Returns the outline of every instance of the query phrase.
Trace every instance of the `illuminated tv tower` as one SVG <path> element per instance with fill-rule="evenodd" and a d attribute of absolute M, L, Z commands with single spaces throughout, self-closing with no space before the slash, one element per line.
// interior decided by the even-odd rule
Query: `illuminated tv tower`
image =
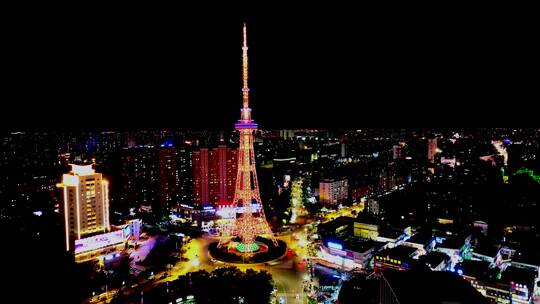
<path fill-rule="evenodd" d="M 235 125 L 236 130 L 240 132 L 240 139 L 237 160 L 238 158 L 238 167 L 235 192 L 234 196 L 233 205 L 238 207 L 242 210 L 235 220 L 233 224 L 223 227 L 222 234 L 219 244 L 219 247 L 225 242 L 234 237 L 239 237 L 241 241 L 237 247 L 238 251 L 246 253 L 258 251 L 259 247 L 255 242 L 256 237 L 260 235 L 266 235 L 270 237 L 277 246 L 277 243 L 266 220 L 260 196 L 257 178 L 255 158 L 253 145 L 254 139 L 253 133 L 257 129 L 257 125 L 251 117 L 251 110 L 249 107 L 249 103 L 247 39 L 246 34 L 246 25 L 244 22 L 243 33 L 243 86 L 242 90 L 243 96 L 243 106 L 241 110 L 241 118 Z"/>

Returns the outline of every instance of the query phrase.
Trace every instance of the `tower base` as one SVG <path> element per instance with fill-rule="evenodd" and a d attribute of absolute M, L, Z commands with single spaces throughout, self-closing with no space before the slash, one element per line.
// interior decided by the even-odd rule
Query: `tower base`
<path fill-rule="evenodd" d="M 256 241 L 251 244 L 246 244 L 238 242 L 240 240 L 232 240 L 218 247 L 218 242 L 211 243 L 209 247 L 209 254 L 211 258 L 224 262 L 234 264 L 252 264 L 263 263 L 283 258 L 286 254 L 287 250 L 287 244 L 281 240 L 277 240 L 277 246 L 272 239 L 257 237 Z"/>
<path fill-rule="evenodd" d="M 236 246 L 236 250 L 243 253 L 254 253 L 258 252 L 261 248 L 256 242 L 250 244 L 240 243 L 237 245 Z"/>

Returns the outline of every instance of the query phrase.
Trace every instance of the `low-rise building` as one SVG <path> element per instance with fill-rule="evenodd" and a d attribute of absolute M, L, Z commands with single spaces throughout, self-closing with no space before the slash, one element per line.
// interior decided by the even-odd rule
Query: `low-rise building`
<path fill-rule="evenodd" d="M 409 236 L 406 232 L 400 229 L 386 227 L 382 227 L 384 228 L 379 229 L 379 233 L 377 238 L 376 240 L 380 242 L 384 242 L 388 244 L 386 245 L 391 248 L 392 247 L 398 246 L 402 244 Z"/>
<path fill-rule="evenodd" d="M 444 253 L 435 251 L 431 251 L 424 255 L 420 256 L 419 261 L 424 264 L 430 269 L 433 271 L 444 271 L 449 270 L 450 264 L 450 257 Z"/>
<path fill-rule="evenodd" d="M 455 236 L 444 239 L 441 244 L 436 246 L 436 250 L 444 253 L 448 255 L 451 259 L 452 267 L 458 263 L 463 260 L 464 256 L 470 255 L 471 249 L 471 234 L 467 235 Z"/>
<path fill-rule="evenodd" d="M 390 269 L 395 270 L 408 270 L 412 268 L 415 262 L 414 260 L 418 257 L 419 253 L 418 249 L 412 247 L 402 246 L 397 246 L 392 248 L 387 248 L 379 252 L 375 255 L 374 266 L 375 271 Z"/>
<path fill-rule="evenodd" d="M 493 267 L 492 263 L 485 261 L 464 260 L 455 267 L 455 271 L 465 279 L 482 294 L 493 303 L 530 303 L 534 291 L 536 278 L 534 271 L 510 266 L 501 272 L 498 267 Z"/>
<path fill-rule="evenodd" d="M 354 222 L 353 229 L 353 235 L 364 239 L 375 240 L 379 237 L 379 221 L 371 216 L 360 214 Z"/>
<path fill-rule="evenodd" d="M 141 220 L 137 219 L 127 222 L 126 224 L 118 226 L 111 226 L 111 231 L 107 233 L 98 234 L 75 240 L 74 245 L 74 251 L 75 261 L 79 263 L 95 259 L 106 261 L 111 254 L 114 255 L 126 249 L 128 244 L 136 244 L 139 240 L 141 232 L 142 224 Z"/>
<path fill-rule="evenodd" d="M 339 217 L 329 222 L 318 224 L 317 229 L 319 234 L 322 238 L 329 237 L 333 237 L 344 238 L 353 235 L 353 230 L 355 219 L 351 217 Z"/>
<path fill-rule="evenodd" d="M 343 240 L 335 239 L 325 241 L 320 248 L 318 259 L 321 263 L 331 267 L 345 269 L 345 270 L 358 269 L 370 269 L 373 256 L 376 252 L 383 248 L 385 244 L 371 240 L 365 240 L 354 237 L 350 237 Z"/>
<path fill-rule="evenodd" d="M 425 254 L 433 250 L 436 244 L 436 240 L 431 231 L 423 230 L 425 231 L 420 231 L 414 234 L 414 235 L 402 243 L 404 244 L 402 245 L 416 248 L 420 250 Z"/>

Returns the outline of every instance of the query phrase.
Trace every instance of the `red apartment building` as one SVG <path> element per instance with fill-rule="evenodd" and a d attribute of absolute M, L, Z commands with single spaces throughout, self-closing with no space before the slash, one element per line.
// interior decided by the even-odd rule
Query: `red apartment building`
<path fill-rule="evenodd" d="M 215 206 L 224 205 L 228 205 L 233 201 L 236 183 L 237 167 L 237 149 L 228 148 L 224 145 L 220 145 L 213 149 L 203 148 L 192 153 L 193 181 L 193 198 L 194 206 L 200 207 L 210 203 Z"/>

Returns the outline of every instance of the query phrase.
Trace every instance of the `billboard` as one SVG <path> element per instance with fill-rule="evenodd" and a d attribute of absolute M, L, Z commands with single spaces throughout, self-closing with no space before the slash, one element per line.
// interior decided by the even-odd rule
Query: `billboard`
<path fill-rule="evenodd" d="M 141 231 L 141 227 L 142 223 L 141 220 L 137 220 L 139 219 L 131 221 L 132 231 L 131 230 L 131 235 L 135 241 L 138 241 L 140 237 Z"/>
<path fill-rule="evenodd" d="M 118 230 L 111 232 L 107 233 L 89 237 L 77 240 L 75 240 L 75 254 L 78 254 L 117 244 L 124 242 L 124 230 Z"/>
<path fill-rule="evenodd" d="M 138 241 L 140 237 L 141 225 L 142 224 L 141 220 L 137 219 L 133 220 L 132 220 L 127 224 L 123 227 L 123 236 L 124 240 L 130 239 L 131 240 Z"/>
<path fill-rule="evenodd" d="M 224 206 L 217 209 L 215 213 L 219 216 L 224 219 L 236 218 L 237 214 L 239 213 L 243 213 L 245 208 L 243 207 Z M 255 203 L 254 202 L 251 206 L 252 213 L 253 212 L 260 212 L 260 205 Z"/>

